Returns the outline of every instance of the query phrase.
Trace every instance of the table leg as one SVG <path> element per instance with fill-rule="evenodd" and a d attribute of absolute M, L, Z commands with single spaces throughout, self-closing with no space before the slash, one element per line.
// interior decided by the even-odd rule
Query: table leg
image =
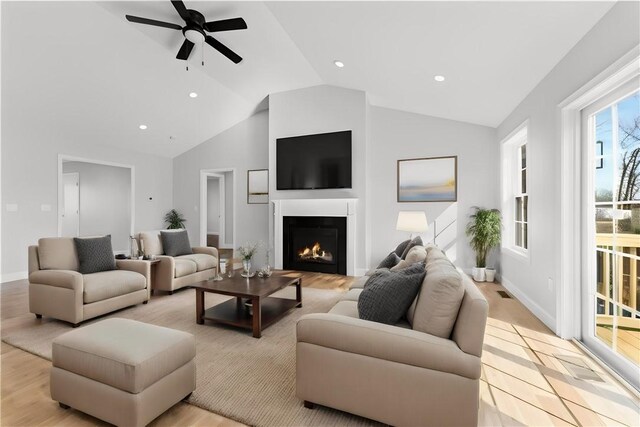
<path fill-rule="evenodd" d="M 203 316 L 204 312 L 204 291 L 200 289 L 196 289 L 196 320 L 197 324 L 203 324 L 204 322 Z"/>
<path fill-rule="evenodd" d="M 257 297 L 252 299 L 253 324 L 253 338 L 261 338 L 261 310 L 260 299 L 261 298 Z"/>
<path fill-rule="evenodd" d="M 297 306 L 300 307 L 302 307 L 302 301 L 301 286 L 302 278 L 299 278 L 296 284 L 296 301 L 298 302 Z"/>
<path fill-rule="evenodd" d="M 236 297 L 236 303 L 238 312 L 242 312 L 244 309 L 244 303 L 242 298 L 240 297 Z"/>

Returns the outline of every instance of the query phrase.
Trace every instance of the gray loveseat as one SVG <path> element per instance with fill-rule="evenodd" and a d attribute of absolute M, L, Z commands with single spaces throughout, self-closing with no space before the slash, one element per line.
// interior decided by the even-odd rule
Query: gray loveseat
<path fill-rule="evenodd" d="M 479 380 L 481 373 L 481 356 L 488 309 L 487 301 L 473 282 L 453 265 L 438 248 L 429 247 L 426 256 L 426 275 L 421 289 L 403 321 L 393 326 L 360 319 L 358 315 L 358 299 L 367 277 L 359 279 L 351 290 L 327 313 L 311 314 L 301 317 L 297 324 L 296 373 L 297 395 L 309 407 L 318 404 L 338 409 L 395 426 L 477 426 L 479 402 Z M 445 283 L 457 287 L 458 293 L 462 287 L 462 297 L 458 307 L 449 308 L 445 302 L 448 286 L 436 286 Z M 420 331 L 426 327 L 435 334 Z M 451 329 L 447 322 L 454 322 Z"/>
<path fill-rule="evenodd" d="M 139 247 L 144 249 L 145 255 L 154 255 L 160 261 L 155 272 L 153 283 L 153 290 L 159 290 L 171 293 L 176 290 L 216 276 L 219 269 L 219 258 L 217 249 L 213 247 L 191 247 L 193 253 L 173 257 L 165 254 L 161 238 L 160 231 L 139 232 L 135 236 Z"/>

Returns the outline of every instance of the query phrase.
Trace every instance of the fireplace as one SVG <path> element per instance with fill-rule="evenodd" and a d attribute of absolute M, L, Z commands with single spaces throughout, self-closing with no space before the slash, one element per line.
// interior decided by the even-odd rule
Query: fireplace
<path fill-rule="evenodd" d="M 346 275 L 347 271 L 346 252 L 347 240 L 346 236 L 347 222 L 346 217 L 326 217 L 304 216 L 297 217 L 285 216 L 283 220 L 283 269 L 321 272 Z"/>

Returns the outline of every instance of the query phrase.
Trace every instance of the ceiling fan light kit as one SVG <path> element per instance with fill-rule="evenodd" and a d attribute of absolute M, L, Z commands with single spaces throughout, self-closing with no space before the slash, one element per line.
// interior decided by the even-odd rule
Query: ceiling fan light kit
<path fill-rule="evenodd" d="M 206 22 L 204 15 L 195 10 L 187 9 L 183 2 L 179 0 L 177 1 L 171 1 L 176 10 L 185 23 L 184 27 L 176 24 L 145 18 L 129 15 L 125 16 L 128 21 L 135 23 L 155 26 L 177 30 L 181 30 L 185 39 L 176 56 L 180 60 L 186 60 L 188 59 L 195 44 L 201 44 L 205 42 L 237 65 L 243 59 L 226 46 L 206 33 L 248 29 L 246 23 L 242 17 Z"/>

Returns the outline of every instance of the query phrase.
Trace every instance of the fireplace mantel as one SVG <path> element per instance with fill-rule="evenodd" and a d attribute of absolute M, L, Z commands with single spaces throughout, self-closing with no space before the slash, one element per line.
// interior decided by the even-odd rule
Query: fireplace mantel
<path fill-rule="evenodd" d="M 340 217 L 347 217 L 347 275 L 355 277 L 356 244 L 356 211 L 357 199 L 351 198 L 341 198 L 339 199 L 290 199 L 272 200 L 274 207 L 274 256 L 275 268 L 282 269 L 283 265 L 283 217 L 287 216 Z"/>

